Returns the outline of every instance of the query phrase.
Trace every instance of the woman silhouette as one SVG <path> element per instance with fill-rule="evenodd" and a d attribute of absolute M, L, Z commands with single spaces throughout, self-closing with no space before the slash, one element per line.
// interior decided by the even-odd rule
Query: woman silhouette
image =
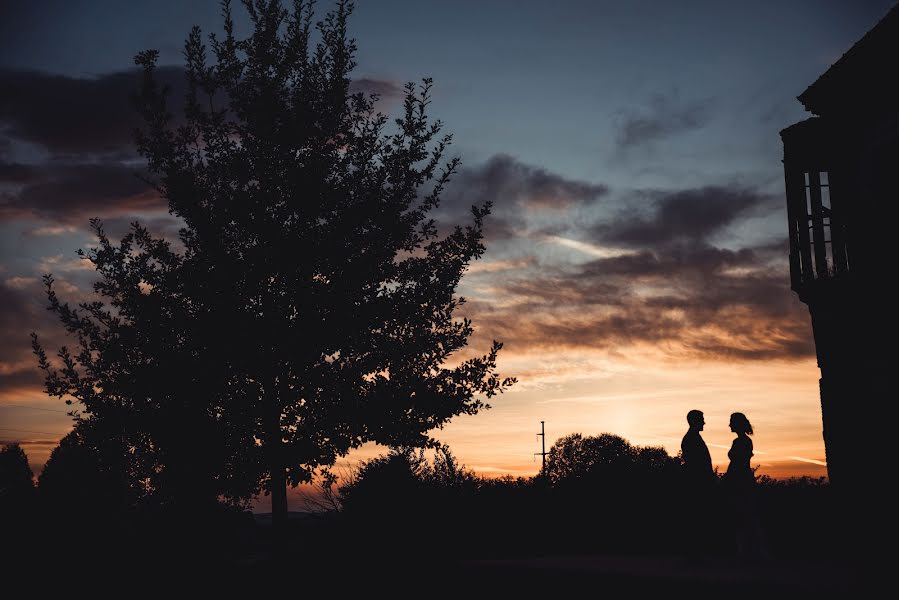
<path fill-rule="evenodd" d="M 751 489 L 754 484 L 754 474 L 750 466 L 750 460 L 753 455 L 753 442 L 749 436 L 753 434 L 752 426 L 744 413 L 736 412 L 731 415 L 729 424 L 730 430 L 737 434 L 728 453 L 730 461 L 726 474 L 729 484 L 745 489 Z"/>
<path fill-rule="evenodd" d="M 741 412 L 731 414 L 729 428 L 738 436 L 734 439 L 728 454 L 730 462 L 725 475 L 725 482 L 733 513 L 733 521 L 735 532 L 737 554 L 743 556 L 758 556 L 762 554 L 761 533 L 757 514 L 755 494 L 755 476 L 749 462 L 753 454 L 753 442 L 749 436 L 754 432 L 747 417 Z"/>

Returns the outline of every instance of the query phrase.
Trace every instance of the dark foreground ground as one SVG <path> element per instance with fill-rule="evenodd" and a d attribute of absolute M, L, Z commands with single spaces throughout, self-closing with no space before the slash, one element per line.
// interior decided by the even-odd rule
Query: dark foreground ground
<path fill-rule="evenodd" d="M 745 558 L 720 548 L 700 557 L 689 558 L 679 553 L 642 553 L 639 548 L 622 554 L 591 550 L 588 541 L 575 553 L 543 550 L 526 542 L 513 547 L 485 549 L 484 541 L 492 534 L 487 530 L 468 547 L 454 546 L 449 552 L 438 534 L 421 533 L 416 544 L 397 544 L 397 539 L 383 532 L 365 539 L 346 537 L 346 547 L 335 546 L 333 537 L 318 538 L 307 523 L 303 526 L 308 544 L 304 549 L 294 545 L 283 560 L 273 558 L 265 541 L 255 554 L 244 556 L 226 567 L 210 565 L 207 580 L 232 591 L 250 582 L 255 589 L 274 589 L 283 584 L 336 597 L 498 598 L 529 597 L 560 598 L 594 597 L 640 598 L 644 597 L 697 598 L 873 598 L 880 586 L 874 580 L 885 571 L 880 567 L 875 568 L 865 554 L 850 550 L 831 557 L 826 550 L 807 556 L 787 555 L 777 549 L 766 557 Z M 270 531 L 265 514 L 255 516 L 262 531 Z"/>
<path fill-rule="evenodd" d="M 862 582 L 856 569 L 838 562 L 766 560 L 747 563 L 730 558 L 710 557 L 700 561 L 688 560 L 680 556 L 630 556 L 586 555 L 546 557 L 527 559 L 472 561 L 465 565 L 472 578 L 493 586 L 501 586 L 504 581 L 514 580 L 516 589 L 521 591 L 586 590 L 626 592 L 655 592 L 686 597 L 700 592 L 728 597 L 744 597 L 770 595 L 803 597 L 807 594 L 850 597 Z"/>
<path fill-rule="evenodd" d="M 506 532 L 493 525 L 465 529 L 461 524 L 420 522 L 404 530 L 386 526 L 368 527 L 338 519 L 293 513 L 284 551 L 273 553 L 272 529 L 267 515 L 246 515 L 224 527 L 218 522 L 204 529 L 192 523 L 151 522 L 137 529 L 80 526 L 68 531 L 59 523 L 37 535 L 25 535 L 19 545 L 4 537 L 3 581 L 21 581 L 45 592 L 55 590 L 77 595 L 172 597 L 234 597 L 272 593 L 331 598 L 576 598 L 580 597 L 651 598 L 861 598 L 883 597 L 877 590 L 897 572 L 871 544 L 866 551 L 824 535 L 813 539 L 809 530 L 773 538 L 769 555 L 752 559 L 738 556 L 724 544 L 694 559 L 655 542 L 623 548 L 611 547 L 595 532 L 568 526 L 562 538 L 533 533 L 539 519 L 528 520 Z"/>
<path fill-rule="evenodd" d="M 7 571 L 48 591 L 55 589 L 77 594 L 88 592 L 103 596 L 232 597 L 274 592 L 327 598 L 439 598 L 534 597 L 557 598 L 596 597 L 638 598 L 647 597 L 692 598 L 881 598 L 875 578 L 886 573 L 854 560 L 789 558 L 777 557 L 747 561 L 731 556 L 711 556 L 696 560 L 677 555 L 587 554 L 474 558 L 429 552 L 427 541 L 416 548 L 383 550 L 375 541 L 346 549 L 343 553 L 288 552 L 282 559 L 265 553 L 233 559 L 216 560 L 175 549 L 168 555 L 142 556 L 124 547 L 116 558 L 104 558 L 104 554 L 80 554 L 66 547 L 47 548 L 43 555 L 32 555 L 24 566 Z"/>
<path fill-rule="evenodd" d="M 241 590 L 256 592 L 275 590 L 342 598 L 392 598 L 399 597 L 422 598 L 526 598 L 533 597 L 556 598 L 597 597 L 637 598 L 652 597 L 687 598 L 857 598 L 880 597 L 864 570 L 841 561 L 803 560 L 768 560 L 744 563 L 731 557 L 710 557 L 697 562 L 678 556 L 591 555 L 469 559 L 463 557 L 428 560 L 425 555 L 404 554 L 382 555 L 373 548 L 360 550 L 373 554 L 348 558 L 334 557 L 334 561 L 276 561 L 264 556 L 240 565 L 210 565 L 194 570 L 180 565 L 160 573 L 155 585 L 171 577 L 185 591 L 198 586 L 207 593 L 234 594 Z"/>

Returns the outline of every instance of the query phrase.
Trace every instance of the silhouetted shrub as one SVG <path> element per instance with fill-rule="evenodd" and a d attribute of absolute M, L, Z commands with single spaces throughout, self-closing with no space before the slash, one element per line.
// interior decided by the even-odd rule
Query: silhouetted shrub
<path fill-rule="evenodd" d="M 38 481 L 41 500 L 58 516 L 63 518 L 67 515 L 87 516 L 120 514 L 136 506 L 150 491 L 143 483 L 140 464 L 134 457 L 145 457 L 144 453 L 129 453 L 120 439 L 106 431 L 103 422 L 84 420 L 63 438 L 51 454 Z"/>
<path fill-rule="evenodd" d="M 3 515 L 11 515 L 28 507 L 33 500 L 34 492 L 33 473 L 28 463 L 27 456 L 18 443 L 11 443 L 0 448 L 0 509 Z"/>

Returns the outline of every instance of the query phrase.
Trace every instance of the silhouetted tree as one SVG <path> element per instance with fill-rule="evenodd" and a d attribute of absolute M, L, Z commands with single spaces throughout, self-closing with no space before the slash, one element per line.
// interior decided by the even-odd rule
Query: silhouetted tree
<path fill-rule="evenodd" d="M 637 470 L 650 475 L 656 474 L 674 476 L 679 472 L 678 469 L 681 465 L 681 460 L 676 456 L 672 456 L 668 454 L 664 447 L 658 446 L 637 446 L 635 449 L 634 462 Z"/>
<path fill-rule="evenodd" d="M 79 519 L 89 515 L 120 513 L 135 506 L 153 492 L 148 448 L 133 453 L 121 447 L 121 437 L 106 428 L 113 422 L 95 419 L 81 419 L 70 433 L 63 437 L 59 444 L 53 451 L 38 480 L 38 490 L 42 501 L 54 512 L 79 515 Z M 128 460 L 129 455 L 136 455 L 141 460 Z"/>
<path fill-rule="evenodd" d="M 546 505 L 555 508 L 554 524 L 558 534 L 551 544 L 569 544 L 571 550 L 630 552 L 651 547 L 670 551 L 678 548 L 683 528 L 683 516 L 679 500 L 683 496 L 680 484 L 680 460 L 667 454 L 664 448 L 634 446 L 618 435 L 603 433 L 596 436 L 571 434 L 557 440 L 550 449 L 547 459 L 545 478 L 550 484 Z M 577 537 L 563 532 L 573 528 L 580 530 Z M 659 498 L 667 498 L 668 504 L 663 511 Z"/>
<path fill-rule="evenodd" d="M 10 511 L 17 511 L 26 506 L 32 499 L 34 491 L 33 473 L 28 463 L 27 456 L 18 443 L 11 443 L 0 448 L 0 510 L 5 518 Z"/>
<path fill-rule="evenodd" d="M 463 465 L 459 463 L 449 446 L 444 443 L 435 448 L 433 460 L 425 473 L 425 480 L 431 484 L 443 488 L 455 488 L 474 485 L 477 481 L 476 476 Z"/>
<path fill-rule="evenodd" d="M 551 483 L 572 482 L 577 480 L 596 476 L 599 472 L 612 473 L 619 473 L 631 468 L 635 462 L 636 450 L 627 440 L 614 434 L 604 433 L 597 436 L 586 436 L 576 433 L 562 437 L 553 444 L 548 454 L 545 475 Z"/>
<path fill-rule="evenodd" d="M 366 461 L 359 466 L 353 478 L 339 488 L 340 503 L 349 514 L 377 515 L 379 521 L 408 514 L 408 509 L 415 506 L 420 500 L 416 493 L 424 486 L 428 468 L 428 463 L 423 451 L 409 448 L 393 448 L 389 453 Z"/>
<path fill-rule="evenodd" d="M 347 528 L 347 535 L 363 539 L 376 540 L 379 548 L 400 550 L 423 542 L 423 534 L 441 529 L 439 548 L 429 548 L 429 555 L 437 557 L 443 552 L 449 552 L 463 539 L 470 545 L 479 515 L 484 515 L 485 503 L 481 501 L 478 492 L 482 481 L 457 461 L 448 446 L 442 444 L 433 449 L 433 454 L 422 449 L 406 448 L 392 448 L 389 453 L 364 462 L 352 470 L 352 476 L 339 483 L 337 495 L 342 508 L 340 518 Z M 434 515 L 442 515 L 442 520 L 451 520 L 453 526 L 445 529 L 445 521 L 435 520 Z"/>
<path fill-rule="evenodd" d="M 57 298 L 51 275 L 45 277 L 48 305 L 77 344 L 75 351 L 64 346 L 57 352 L 59 367 L 52 364 L 34 333 L 31 340 L 40 367 L 45 373 L 46 393 L 78 404 L 71 414 L 76 422 L 71 452 L 90 452 L 102 468 L 120 479 L 122 488 L 142 492 L 115 496 L 123 500 L 138 498 L 148 489 L 160 504 L 190 511 L 202 510 L 221 497 L 238 504 L 258 490 L 259 470 L 253 440 L 254 428 L 238 415 L 242 405 L 233 401 L 246 391 L 243 380 L 228 369 L 229 363 L 219 351 L 222 324 L 211 324 L 207 305 L 193 300 L 199 295 L 183 256 L 173 251 L 166 241 L 152 238 L 146 229 L 134 222 L 132 230 L 117 246 L 110 241 L 98 219 L 90 221 L 98 239 L 98 246 L 79 255 L 94 265 L 98 279 L 93 288 L 98 299 L 73 307 Z M 229 400 L 227 418 L 224 401 Z"/>
<path fill-rule="evenodd" d="M 457 461 L 450 448 L 444 444 L 438 444 L 434 449 L 433 458 L 429 461 L 424 449 L 404 448 L 393 448 L 386 454 L 364 462 L 360 466 L 353 469 L 351 475 L 338 484 L 338 498 L 341 505 L 351 511 L 358 510 L 382 512 L 398 502 L 412 498 L 415 491 L 427 488 L 434 491 L 458 490 L 464 487 L 474 489 L 478 483 L 478 478 Z"/>
<path fill-rule="evenodd" d="M 31 533 L 33 534 L 34 517 L 39 514 L 35 509 L 33 475 L 25 453 L 19 444 L 11 443 L 0 447 L 0 537 L 4 541 L 0 547 L 0 564 L 11 568 L 10 559 L 14 560 L 28 554 Z"/>
<path fill-rule="evenodd" d="M 188 444 L 192 431 L 223 450 L 210 458 L 186 463 L 222 466 L 208 470 L 210 482 L 223 483 L 222 473 L 251 472 L 256 462 L 234 466 L 229 461 L 264 453 L 264 484 L 271 495 L 276 529 L 287 523 L 286 485 L 309 481 L 315 470 L 367 441 L 406 446 L 434 445 L 428 432 L 460 414 L 473 414 L 487 406 L 484 401 L 513 383 L 494 373 L 499 342 L 486 354 L 446 368 L 447 359 L 466 344 L 473 327 L 468 319 L 454 319 L 454 311 L 465 300 L 453 295 L 466 266 L 483 254 L 482 224 L 490 206 L 472 207 L 472 223 L 441 233 L 430 215 L 460 161 L 443 159 L 451 137 L 440 135 L 441 123 L 427 118 L 431 81 L 406 86 L 403 116 L 392 124 L 373 108 L 377 97 L 348 92 L 356 47 L 346 32 L 352 5 L 343 1 L 315 27 L 320 41 L 312 46 L 312 3 L 297 1 L 289 12 L 277 0 L 244 1 L 254 30 L 246 40 L 236 38 L 228 1 L 224 3 L 224 38 L 209 36 L 214 59 L 210 65 L 199 28 L 192 30 L 185 47 L 188 90 L 183 119 L 177 127 L 154 75 L 157 52 L 145 51 L 134 59 L 146 76 L 137 104 L 145 123 L 137 143 L 171 212 L 184 220 L 179 254 L 138 226 L 119 248 L 107 243 L 98 224 L 101 246 L 89 255 L 103 277 L 96 291 L 110 300 L 111 309 L 97 303 L 83 305 L 80 314 L 57 301 L 48 280 L 51 305 L 81 344 L 79 355 L 61 350 L 62 369 L 55 371 L 34 342 L 52 394 L 77 398 L 91 414 L 119 423 L 128 448 L 132 412 L 145 424 L 151 415 L 159 427 L 143 426 L 168 470 L 200 444 Z"/>

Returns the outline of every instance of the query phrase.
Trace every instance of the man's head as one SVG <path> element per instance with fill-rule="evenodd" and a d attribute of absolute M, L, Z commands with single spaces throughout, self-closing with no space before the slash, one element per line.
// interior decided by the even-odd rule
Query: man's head
<path fill-rule="evenodd" d="M 702 431 L 705 423 L 704 418 L 702 411 L 696 410 L 690 410 L 687 415 L 687 421 L 691 428 Z"/>

